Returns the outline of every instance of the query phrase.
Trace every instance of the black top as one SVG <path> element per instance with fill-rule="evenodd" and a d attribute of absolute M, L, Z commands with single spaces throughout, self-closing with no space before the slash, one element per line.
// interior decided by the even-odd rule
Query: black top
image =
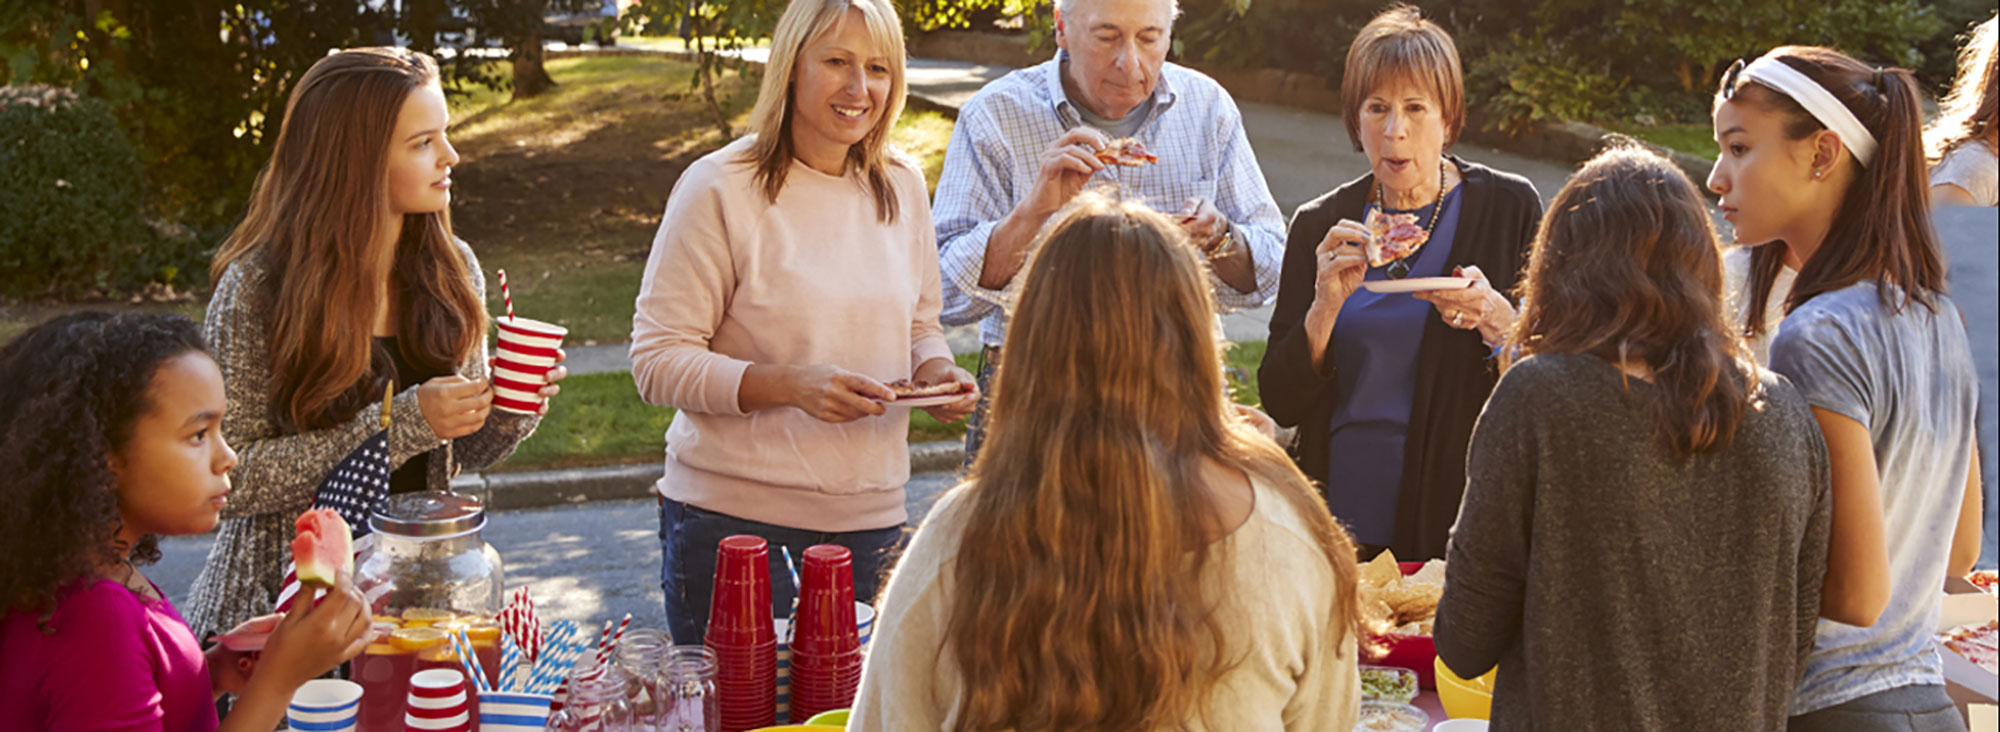
<path fill-rule="evenodd" d="M 1427 318 L 1421 336 L 1415 397 L 1410 416 L 1392 548 L 1401 559 L 1442 558 L 1464 487 L 1466 449 L 1474 423 L 1498 377 L 1496 364 L 1476 331 L 1453 329 L 1440 318 Z M 1299 207 L 1291 222 L 1277 300 L 1270 323 L 1269 346 L 1257 373 L 1265 409 L 1279 424 L 1299 429 L 1291 452 L 1303 471 L 1324 487 L 1328 477 L 1330 422 L 1338 400 L 1336 358 L 1324 358 L 1321 369 L 1313 369 L 1303 321 L 1315 297 L 1315 248 L 1339 219 L 1362 220 L 1374 181 L 1371 173 Z M 1445 270 L 1476 264 L 1497 291 L 1510 293 L 1522 269 L 1542 211 L 1541 198 L 1527 179 L 1447 156 L 1462 172 L 1460 223 Z"/>
<path fill-rule="evenodd" d="M 1537 355 L 1517 363 L 1498 383 L 1469 447 L 1468 485 L 1451 549 L 1434 631 L 1438 658 L 1466 679 L 1500 665 L 1491 707 L 1492 730 L 1663 732 L 1784 729 L 1801 672 L 1814 647 L 1830 523 L 1830 476 L 1825 447 L 1807 400 L 1782 377 L 1759 369 L 1763 404 L 1744 411 L 1731 444 L 1684 456 L 1677 454 L 1657 428 L 1656 385 L 1624 376 L 1601 358 L 1583 355 Z"/>
<path fill-rule="evenodd" d="M 449 372 L 436 372 L 425 370 L 408 360 L 400 349 L 397 337 L 374 337 L 376 345 L 387 352 L 395 368 L 395 391 L 399 392 L 412 386 L 419 385 L 432 378 L 448 375 Z M 398 494 L 428 490 L 427 475 L 430 452 L 419 452 L 391 473 L 390 494 Z"/>

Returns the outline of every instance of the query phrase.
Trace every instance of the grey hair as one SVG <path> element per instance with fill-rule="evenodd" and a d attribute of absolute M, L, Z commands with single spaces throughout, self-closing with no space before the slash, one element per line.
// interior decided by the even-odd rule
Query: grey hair
<path fill-rule="evenodd" d="M 1064 16 L 1070 15 L 1075 5 L 1082 0 L 1055 0 L 1054 5 L 1058 13 Z M 1181 15 L 1182 11 L 1178 0 L 1169 0 L 1171 9 L 1171 19 L 1177 21 Z"/>

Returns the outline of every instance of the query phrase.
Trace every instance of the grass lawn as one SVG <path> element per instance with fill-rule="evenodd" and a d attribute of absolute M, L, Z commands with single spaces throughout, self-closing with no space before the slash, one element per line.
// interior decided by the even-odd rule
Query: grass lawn
<path fill-rule="evenodd" d="M 558 85 L 544 96 L 514 102 L 508 93 L 471 86 L 451 96 L 451 139 L 463 159 L 454 171 L 454 231 L 474 247 L 488 276 L 490 310 L 503 311 L 495 270 L 507 269 L 518 313 L 569 326 L 572 344 L 620 343 L 629 338 L 634 301 L 650 245 L 673 184 L 688 164 L 727 143 L 696 98 L 684 98 L 692 65 L 659 57 L 601 56 L 552 59 L 546 65 Z M 930 185 L 934 187 L 951 130 L 951 119 L 935 112 L 910 110 L 897 122 L 894 143 L 924 164 Z M 0 303 L 0 340 L 56 314 L 82 308 L 176 310 L 199 319 L 206 302 L 152 305 Z M 736 132 L 742 133 L 756 91 L 751 80 L 732 74 L 724 77 L 718 91 Z"/>
<path fill-rule="evenodd" d="M 517 312 L 570 327 L 570 342 L 582 345 L 625 342 L 629 337 L 634 302 L 657 225 L 674 182 L 689 163 L 726 144 L 695 97 L 677 97 L 687 91 L 692 65 L 660 57 L 565 57 L 547 63 L 559 86 L 542 97 L 513 103 L 502 93 L 482 90 L 454 100 L 453 139 L 465 160 L 456 173 L 461 193 L 454 202 L 454 227 L 480 254 L 485 270 L 508 269 Z M 896 144 L 925 164 L 928 181 L 934 187 L 951 130 L 951 120 L 935 112 L 911 110 L 900 119 L 893 133 Z M 756 92 L 751 80 L 731 73 L 717 89 L 737 132 L 742 133 Z M 491 308 L 500 312 L 498 287 L 490 287 Z"/>
<path fill-rule="evenodd" d="M 1608 129 L 1664 147 L 1711 160 L 1716 159 L 1717 147 L 1714 137 L 1712 125 L 1677 123 L 1646 126 L 1625 123 L 1610 125 Z"/>
<path fill-rule="evenodd" d="M 494 468 L 492 472 L 511 472 L 643 462 L 661 459 L 664 448 L 664 432 L 674 412 L 670 409 L 648 405 L 640 400 L 629 372 L 576 375 L 563 381 L 563 393 L 556 398 L 550 414 L 509 459 Z M 1248 384 L 1231 377 L 1232 394 L 1239 403 L 1258 404 L 1254 373 L 1266 347 L 1262 341 L 1232 346 L 1226 358 L 1228 365 L 1253 378 Z M 910 443 L 960 439 L 965 433 L 965 420 L 942 424 L 921 410 L 911 410 L 909 433 Z M 977 355 L 967 354 L 955 357 L 959 365 L 971 372 L 977 368 Z"/>

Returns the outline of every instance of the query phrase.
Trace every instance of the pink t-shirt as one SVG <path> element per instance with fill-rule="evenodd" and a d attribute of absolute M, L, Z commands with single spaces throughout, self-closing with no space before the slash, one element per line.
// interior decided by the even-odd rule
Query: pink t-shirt
<path fill-rule="evenodd" d="M 59 593 L 56 607 L 43 624 L 40 612 L 11 611 L 0 626 L 0 729 L 8 732 L 130 730 L 177 732 L 208 732 L 218 726 L 206 660 L 191 630 L 169 601 L 142 598 L 115 582 L 97 577 L 73 583 Z"/>

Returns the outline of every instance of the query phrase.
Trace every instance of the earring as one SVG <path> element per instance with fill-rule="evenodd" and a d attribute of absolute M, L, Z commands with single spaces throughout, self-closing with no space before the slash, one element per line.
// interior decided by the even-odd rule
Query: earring
<path fill-rule="evenodd" d="M 1819 179 L 1823 177 L 1824 171 L 1816 171 L 1812 174 L 1815 179 Z"/>

